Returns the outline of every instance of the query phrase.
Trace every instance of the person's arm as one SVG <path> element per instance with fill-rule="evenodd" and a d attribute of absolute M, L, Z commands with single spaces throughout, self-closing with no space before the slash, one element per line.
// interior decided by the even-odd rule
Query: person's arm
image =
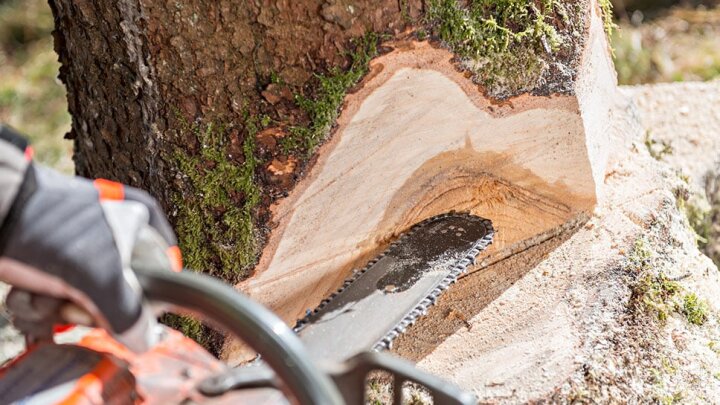
<path fill-rule="evenodd" d="M 28 144 L 21 136 L 6 126 L 0 125 L 0 230 L 19 190 L 28 166 L 28 159 L 31 149 L 28 149 Z"/>
<path fill-rule="evenodd" d="M 44 339 L 52 334 L 53 325 L 77 321 L 67 318 L 69 302 L 86 312 L 96 325 L 111 331 L 126 344 L 141 350 L 147 324 L 153 320 L 142 305 L 142 294 L 133 270 L 143 268 L 180 270 L 182 266 L 173 231 L 154 200 L 144 191 L 106 180 L 91 180 L 64 175 L 31 162 L 31 152 L 23 138 L 5 127 L 0 135 L 0 210 L 0 279 L 14 287 L 7 299 L 7 307 L 14 314 L 13 324 L 32 340 Z"/>

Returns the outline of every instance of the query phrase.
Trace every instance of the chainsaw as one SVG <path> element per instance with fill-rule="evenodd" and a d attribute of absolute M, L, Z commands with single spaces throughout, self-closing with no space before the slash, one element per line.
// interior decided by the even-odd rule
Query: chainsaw
<path fill-rule="evenodd" d="M 408 383 L 439 404 L 466 404 L 477 403 L 473 395 L 422 371 L 409 362 L 383 352 L 391 347 L 393 340 L 427 311 L 450 285 L 475 262 L 476 257 L 492 242 L 494 232 L 491 221 L 465 213 L 450 213 L 426 219 L 398 237 L 385 251 L 345 281 L 340 289 L 311 310 L 291 329 L 272 312 L 218 280 L 190 271 L 178 273 L 146 270 L 136 272 L 148 306 L 190 312 L 236 336 L 258 353 L 258 359 L 243 367 L 229 368 L 183 334 L 158 324 L 152 327 L 154 345 L 146 352 L 136 353 L 125 347 L 101 329 L 92 329 L 70 343 L 43 342 L 28 346 L 25 352 L 0 369 L 0 403 L 47 404 L 145 403 L 150 404 L 185 403 L 212 404 L 237 403 L 364 404 L 369 379 L 380 371 L 391 377 L 393 403 L 402 404 Z"/>

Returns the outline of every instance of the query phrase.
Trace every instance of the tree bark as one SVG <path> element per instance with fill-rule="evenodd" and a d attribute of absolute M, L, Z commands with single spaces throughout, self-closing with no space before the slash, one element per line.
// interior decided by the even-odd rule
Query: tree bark
<path fill-rule="evenodd" d="M 348 0 L 252 1 L 50 0 L 56 20 L 55 42 L 62 66 L 60 78 L 67 86 L 77 169 L 80 175 L 111 178 L 147 189 L 161 201 L 177 228 L 188 266 L 224 278 L 275 310 L 290 323 L 334 289 L 356 267 L 383 248 L 393 237 L 417 221 L 452 209 L 469 211 L 492 219 L 499 230 L 497 248 L 488 253 L 498 261 L 530 242 L 591 213 L 603 180 L 610 98 L 616 84 L 603 28 L 602 0 L 573 1 L 555 0 L 460 2 L 453 0 L 414 1 Z"/>
<path fill-rule="evenodd" d="M 55 42 L 62 65 L 60 79 L 66 84 L 73 125 L 68 137 L 75 140 L 75 164 L 80 175 L 115 179 L 148 190 L 159 199 L 176 222 L 191 214 L 177 211 L 174 201 L 181 200 L 202 209 L 203 220 L 213 215 L 220 223 L 231 205 L 247 207 L 253 224 L 245 233 L 224 230 L 225 235 L 207 238 L 208 244 L 252 243 L 248 256 L 258 256 L 269 220 L 267 209 L 271 202 L 287 193 L 308 165 L 303 147 L 283 148 L 267 133 L 257 142 L 245 142 L 261 126 L 276 128 L 275 134 L 284 134 L 288 127 L 306 125 L 310 119 L 295 103 L 294 94 L 313 96 L 314 75 L 336 68 L 347 69 L 351 60 L 346 54 L 356 47 L 350 39 L 362 37 L 366 32 L 395 32 L 403 27 L 403 14 L 419 16 L 420 2 L 405 3 L 402 14 L 399 4 L 374 0 L 350 4 L 315 1 L 259 1 L 255 2 L 186 0 L 172 3 L 148 0 L 91 1 L 50 0 L 56 21 Z M 202 203 L 192 196 L 204 185 L 190 184 L 182 170 L 180 153 L 199 166 L 228 162 L 242 168 L 247 158 L 259 164 L 246 174 L 256 186 L 251 190 L 221 190 L 221 201 Z M 246 277 L 254 262 L 250 257 L 230 269 L 219 268 L 229 263 L 217 259 L 223 248 L 216 248 L 207 254 L 190 255 L 190 264 L 212 274 L 220 274 L 233 281 Z M 223 155 L 216 159 L 204 158 L 199 151 L 209 142 Z M 273 171 L 272 162 L 285 165 L 285 171 Z M 287 161 L 298 162 L 288 169 Z M 253 149 L 245 154 L 244 147 Z"/>

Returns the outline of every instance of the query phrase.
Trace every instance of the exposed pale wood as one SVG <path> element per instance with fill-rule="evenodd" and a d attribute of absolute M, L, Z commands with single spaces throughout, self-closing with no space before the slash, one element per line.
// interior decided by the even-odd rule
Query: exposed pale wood
<path fill-rule="evenodd" d="M 491 103 L 477 86 L 453 65 L 451 53 L 425 42 L 394 42 L 392 51 L 372 61 L 371 72 L 355 93 L 348 95 L 334 135 L 320 150 L 317 164 L 289 196 L 271 208 L 275 225 L 254 276 L 238 287 L 272 309 L 290 324 L 339 286 L 341 281 L 384 248 L 394 236 L 427 217 L 452 210 L 468 211 L 492 220 L 499 232 L 489 254 L 498 254 L 534 236 L 553 229 L 593 210 L 604 176 L 607 155 L 606 134 L 609 123 L 609 97 L 616 89 L 604 34 L 595 32 L 599 17 L 595 11 L 575 95 L 546 97 L 520 96 L 500 105 Z"/>

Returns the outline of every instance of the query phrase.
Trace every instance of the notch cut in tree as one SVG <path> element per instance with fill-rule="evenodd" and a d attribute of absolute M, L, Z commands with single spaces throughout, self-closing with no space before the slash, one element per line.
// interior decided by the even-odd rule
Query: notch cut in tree
<path fill-rule="evenodd" d="M 468 211 L 492 219 L 499 234 L 489 256 L 520 249 L 524 242 L 591 213 L 603 181 L 609 112 L 615 81 L 605 34 L 607 2 L 553 0 L 462 2 L 447 0 L 420 2 L 345 1 L 246 2 L 187 0 L 170 4 L 158 0 L 88 1 L 51 0 L 56 20 L 56 45 L 62 64 L 61 77 L 68 87 L 78 170 L 83 175 L 107 177 L 144 187 L 159 198 L 175 222 L 190 266 L 226 278 L 291 323 L 333 290 L 356 268 L 383 249 L 394 236 L 423 219 L 450 210 Z"/>

